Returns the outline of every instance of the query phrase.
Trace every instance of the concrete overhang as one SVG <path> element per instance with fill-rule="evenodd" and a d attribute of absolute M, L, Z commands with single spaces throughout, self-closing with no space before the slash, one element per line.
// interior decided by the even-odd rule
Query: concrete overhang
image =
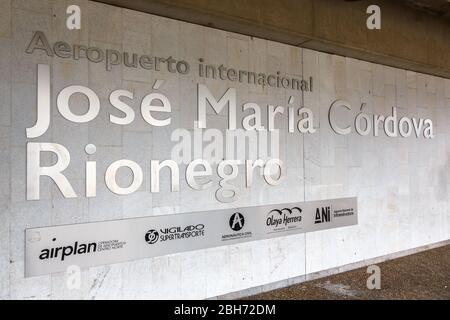
<path fill-rule="evenodd" d="M 379 0 L 373 1 L 313 0 L 161 0 L 95 0 L 108 4 L 229 31 L 276 41 L 296 46 L 303 47 L 424 73 L 450 78 L 450 0 Z M 366 26 L 367 15 L 366 8 L 374 3 L 381 8 L 381 30 L 369 30 Z"/>

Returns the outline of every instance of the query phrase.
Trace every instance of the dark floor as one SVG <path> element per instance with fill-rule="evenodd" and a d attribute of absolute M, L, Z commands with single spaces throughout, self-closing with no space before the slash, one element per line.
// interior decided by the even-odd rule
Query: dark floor
<path fill-rule="evenodd" d="M 366 282 L 369 276 L 367 268 L 363 268 L 319 279 L 245 298 L 250 300 L 267 299 L 390 299 L 450 299 L 450 245 L 445 246 L 377 264 L 381 271 L 381 289 L 368 290 Z"/>

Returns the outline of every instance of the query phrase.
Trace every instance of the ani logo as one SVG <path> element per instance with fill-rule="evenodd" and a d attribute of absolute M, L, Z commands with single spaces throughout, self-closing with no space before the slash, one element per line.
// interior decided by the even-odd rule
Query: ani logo
<path fill-rule="evenodd" d="M 157 242 L 159 238 L 159 233 L 155 230 L 152 229 L 147 232 L 145 236 L 145 239 L 148 244 L 153 244 Z"/>
<path fill-rule="evenodd" d="M 316 208 L 315 221 L 314 223 L 316 224 L 330 222 L 331 220 L 331 210 L 330 206 L 326 206 L 328 207 Z"/>

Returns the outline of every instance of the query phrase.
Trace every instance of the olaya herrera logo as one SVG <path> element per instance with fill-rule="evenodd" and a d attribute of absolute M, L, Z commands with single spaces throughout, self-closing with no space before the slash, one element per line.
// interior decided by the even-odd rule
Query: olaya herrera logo
<path fill-rule="evenodd" d="M 159 238 L 159 233 L 155 230 L 152 229 L 147 232 L 145 236 L 145 241 L 149 244 L 153 244 L 157 242 Z"/>
<path fill-rule="evenodd" d="M 302 218 L 301 213 L 302 213 L 302 209 L 298 207 L 294 207 L 292 208 L 274 209 L 270 211 L 267 217 L 266 221 L 266 225 L 275 228 L 281 227 L 285 228 L 294 223 L 301 222 Z"/>
<path fill-rule="evenodd" d="M 229 224 L 230 228 L 234 231 L 240 231 L 243 227 L 245 222 L 245 218 L 244 217 L 241 213 L 237 212 L 230 216 Z"/>

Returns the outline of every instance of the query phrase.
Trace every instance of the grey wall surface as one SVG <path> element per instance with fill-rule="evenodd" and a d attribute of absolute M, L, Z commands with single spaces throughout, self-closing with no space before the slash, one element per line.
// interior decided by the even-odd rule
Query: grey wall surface
<path fill-rule="evenodd" d="M 235 34 L 88 1 L 32 0 L 0 0 L 0 299 L 44 299 L 171 298 L 202 299 L 299 276 L 449 239 L 450 235 L 450 80 Z M 357 196 L 359 203 L 359 223 L 355 226 L 184 253 L 105 266 L 82 269 L 81 289 L 71 290 L 66 286 L 67 276 L 63 273 L 24 279 L 24 232 L 26 228 L 188 212 L 221 208 L 315 200 Z M 196 114 L 196 83 L 205 83 L 216 96 L 233 86 L 238 90 L 238 106 L 247 101 L 257 102 L 263 107 L 270 103 L 286 106 L 290 96 L 313 110 L 317 132 L 310 135 L 281 131 L 281 158 L 287 165 L 287 177 L 278 187 L 271 187 L 256 179 L 251 189 L 243 188 L 243 172 L 235 181 L 241 187 L 239 200 L 230 204 L 219 204 L 214 197 L 215 188 L 200 192 L 189 188 L 182 179 L 179 193 L 168 192 L 169 181 L 163 180 L 161 193 L 152 195 L 148 178 L 140 190 L 132 195 L 118 196 L 106 189 L 103 174 L 110 163 L 125 157 L 138 162 L 149 177 L 150 159 L 170 159 L 171 153 L 170 133 L 178 127 L 192 130 Z M 102 65 L 80 60 L 49 58 L 43 53 L 26 54 L 25 49 L 35 30 L 44 31 L 52 43 L 58 40 L 157 56 L 173 56 L 193 64 L 200 56 L 213 64 L 263 72 L 280 72 L 293 76 L 314 77 L 315 89 L 310 93 L 201 79 L 194 73 L 184 76 L 161 71 L 131 70 L 118 65 L 108 73 Z M 402 115 L 432 119 L 435 126 L 435 139 L 389 138 L 384 135 L 361 137 L 354 132 L 346 136 L 337 136 L 327 123 L 329 105 L 336 99 L 346 99 L 355 107 L 364 102 L 368 113 L 389 115 L 394 105 Z M 56 186 L 49 180 L 42 179 L 40 201 L 26 201 L 26 143 L 30 141 L 61 143 L 71 151 L 72 161 L 66 173 L 79 195 L 77 199 L 64 199 Z M 109 114 L 116 112 L 109 104 L 108 95 L 114 89 L 132 90 L 139 102 L 143 95 L 151 92 L 155 79 L 166 79 L 160 91 L 169 96 L 172 104 L 172 125 L 158 129 L 145 124 L 138 113 L 132 126 L 119 126 L 109 123 Z M 102 107 L 99 116 L 88 124 L 69 123 L 55 110 L 56 95 L 63 87 L 74 84 L 84 85 L 94 90 L 100 97 Z M 52 116 L 50 130 L 38 139 L 26 139 L 25 128 L 33 126 L 36 118 L 36 79 L 38 62 L 52 67 Z M 84 162 L 89 159 L 83 149 L 88 142 L 97 145 L 98 189 L 96 198 L 84 198 Z M 70 31 L 65 27 L 66 7 L 74 2 L 82 8 L 82 27 L 80 31 Z M 227 116 L 209 115 L 208 125 L 223 130 L 227 127 Z"/>
<path fill-rule="evenodd" d="M 450 47 L 450 3 L 445 0 L 379 0 L 375 2 L 371 0 L 348 1 L 340 0 L 284 0 L 280 1 L 262 0 L 206 0 L 95 0 L 100 2 L 197 24 L 311 49 L 354 58 L 443 77 L 450 77 L 450 58 L 448 54 Z M 366 12 L 368 7 L 375 4 L 381 9 L 381 30 L 368 30 L 365 25 L 369 16 Z"/>

